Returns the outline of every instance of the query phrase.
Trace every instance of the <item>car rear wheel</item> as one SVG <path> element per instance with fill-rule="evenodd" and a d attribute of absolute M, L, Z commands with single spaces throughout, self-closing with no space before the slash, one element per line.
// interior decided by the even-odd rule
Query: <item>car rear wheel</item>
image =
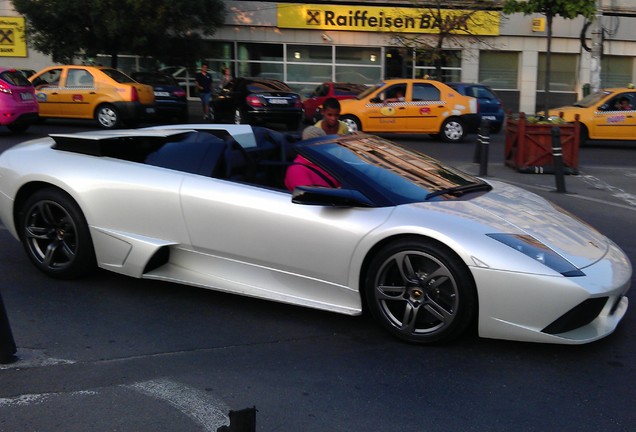
<path fill-rule="evenodd" d="M 460 142 L 464 139 L 466 132 L 465 128 L 461 120 L 454 118 L 449 118 L 443 122 L 440 133 L 442 138 L 445 142 Z"/>
<path fill-rule="evenodd" d="M 120 116 L 116 108 L 109 104 L 105 104 L 98 107 L 95 114 L 95 117 L 100 126 L 105 129 L 113 129 L 118 127 L 121 121 Z"/>
<path fill-rule="evenodd" d="M 466 266 L 451 252 L 444 247 L 435 243 L 414 239 L 403 239 L 386 245 L 372 260 L 365 278 L 364 292 L 367 305 L 372 315 L 384 328 L 397 337 L 408 342 L 424 344 L 451 340 L 461 334 L 474 319 L 476 308 L 476 292 L 472 278 Z"/>
<path fill-rule="evenodd" d="M 38 269 L 48 275 L 56 278 L 67 279 L 79 277 L 92 270 L 95 266 L 95 255 L 87 223 L 80 209 L 73 199 L 59 189 L 47 188 L 38 191 L 26 199 L 21 209 L 19 223 L 21 240 L 28 256 Z"/>
<path fill-rule="evenodd" d="M 351 132 L 360 132 L 362 131 L 362 127 L 360 122 L 358 118 L 352 115 L 345 115 L 340 118 L 341 122 L 342 121 L 346 124 Z"/>

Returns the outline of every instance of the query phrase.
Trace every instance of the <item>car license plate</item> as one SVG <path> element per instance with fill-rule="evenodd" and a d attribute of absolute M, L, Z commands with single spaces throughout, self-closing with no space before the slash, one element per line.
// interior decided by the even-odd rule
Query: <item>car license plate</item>
<path fill-rule="evenodd" d="M 159 91 L 155 91 L 154 94 L 157 97 L 166 97 L 170 96 L 170 93 L 168 92 Z"/>
<path fill-rule="evenodd" d="M 30 93 L 26 92 L 24 93 L 20 93 L 21 100 L 28 101 L 26 100 L 31 100 L 33 99 L 33 95 Z"/>
<path fill-rule="evenodd" d="M 155 113 L 155 109 L 151 107 L 147 108 L 146 109 L 146 113 L 151 114 Z"/>
<path fill-rule="evenodd" d="M 483 119 L 492 120 L 496 120 L 496 117 L 494 116 L 482 116 Z"/>
<path fill-rule="evenodd" d="M 278 104 L 280 105 L 285 104 L 285 105 L 287 104 L 287 100 L 285 99 L 268 99 L 269 103 L 274 104 Z"/>

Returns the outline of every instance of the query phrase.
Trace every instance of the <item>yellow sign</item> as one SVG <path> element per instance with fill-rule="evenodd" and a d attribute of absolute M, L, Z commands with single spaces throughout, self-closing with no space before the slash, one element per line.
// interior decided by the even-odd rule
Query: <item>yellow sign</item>
<path fill-rule="evenodd" d="M 532 21 L 532 31 L 535 32 L 544 32 L 545 30 L 546 21 L 545 18 L 533 18 Z"/>
<path fill-rule="evenodd" d="M 278 3 L 277 8 L 277 24 L 280 28 L 363 31 L 371 31 L 438 34 L 441 30 L 449 30 L 454 34 L 465 34 L 487 36 L 499 36 L 500 15 L 493 11 L 443 10 L 438 14 L 435 8 L 392 8 L 368 6 L 361 7 L 355 6 L 296 4 Z"/>
<path fill-rule="evenodd" d="M 23 17 L 0 17 L 0 57 L 27 57 L 27 51 L 25 35 L 25 21 Z"/>

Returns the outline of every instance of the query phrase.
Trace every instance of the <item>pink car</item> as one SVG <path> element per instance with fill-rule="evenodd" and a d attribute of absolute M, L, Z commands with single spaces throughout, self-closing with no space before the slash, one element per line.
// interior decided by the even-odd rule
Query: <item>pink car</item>
<path fill-rule="evenodd" d="M 16 69 L 0 68 L 0 125 L 5 126 L 14 132 L 21 132 L 25 130 L 34 122 L 38 119 L 38 105 L 35 97 L 34 88 L 24 74 Z"/>

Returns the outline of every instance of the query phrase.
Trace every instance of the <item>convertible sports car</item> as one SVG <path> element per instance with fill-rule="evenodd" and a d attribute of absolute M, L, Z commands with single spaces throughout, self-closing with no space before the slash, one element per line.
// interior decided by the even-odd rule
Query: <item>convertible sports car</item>
<path fill-rule="evenodd" d="M 148 129 L 99 131 L 47 137 L 18 145 L 0 154 L 0 218 L 6 227 L 22 244 L 33 265 L 52 277 L 73 278 L 99 267 L 134 277 L 169 281 L 353 315 L 368 311 L 392 334 L 411 343 L 431 343 L 453 339 L 475 324 L 482 337 L 576 345 L 593 341 L 612 333 L 626 312 L 632 268 L 624 253 L 607 237 L 538 196 L 502 182 L 477 178 L 382 138 L 359 133 L 294 142 L 291 135 L 246 125 L 174 125 Z M 338 181 L 338 187 L 298 186 L 290 193 L 283 184 L 286 168 L 308 163 L 312 171 L 318 168 Z"/>

